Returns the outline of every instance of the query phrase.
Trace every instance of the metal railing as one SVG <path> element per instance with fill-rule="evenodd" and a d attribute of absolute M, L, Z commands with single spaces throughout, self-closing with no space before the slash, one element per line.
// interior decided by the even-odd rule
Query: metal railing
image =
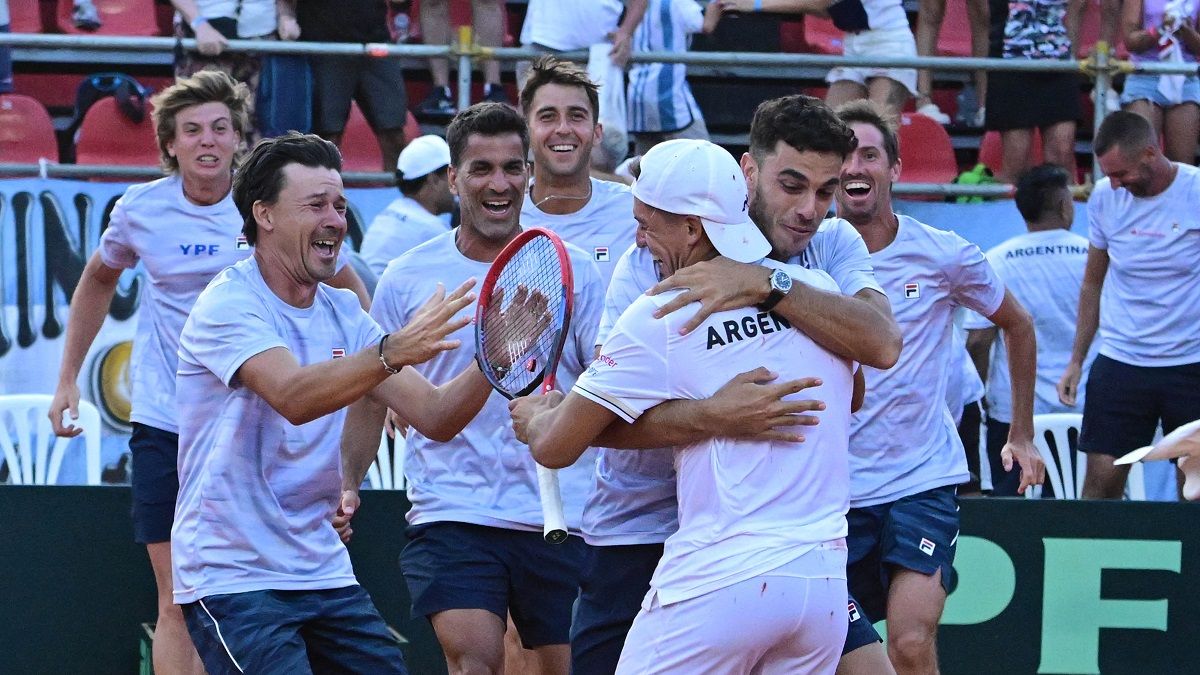
<path fill-rule="evenodd" d="M 1106 95 L 1116 74 L 1197 74 L 1197 64 L 1151 62 L 1139 63 L 1113 58 L 1107 43 L 1098 42 L 1092 56 L 1082 60 L 1049 60 L 937 57 L 850 57 L 810 54 L 785 54 L 726 52 L 637 52 L 630 57 L 633 63 L 679 63 L 701 66 L 745 66 L 783 69 L 842 66 L 863 67 L 917 68 L 939 71 L 1079 72 L 1094 80 L 1094 121 L 1097 128 L 1107 113 Z M 516 61 L 533 59 L 544 53 L 526 48 L 489 48 L 476 44 L 470 26 L 461 26 L 456 41 L 449 45 L 414 45 L 235 40 L 228 41 L 225 51 L 380 58 L 444 58 L 457 60 L 458 108 L 468 107 L 474 64 L 481 60 Z M 0 33 L 0 46 L 52 51 L 65 49 L 128 52 L 170 52 L 178 46 L 188 50 L 196 49 L 196 40 L 165 37 L 117 37 Z M 54 177 L 91 177 L 144 178 L 163 175 L 157 167 L 122 167 L 63 165 L 45 162 L 38 164 L 0 163 L 0 176 L 35 175 Z M 1011 194 L 1013 186 L 899 183 L 894 191 L 898 194 L 918 194 L 948 196 L 1005 196 Z M 349 172 L 344 176 L 349 184 L 371 184 L 390 183 L 391 174 Z M 560 57 L 579 62 L 587 61 L 586 50 L 561 53 Z M 1093 175 L 1099 175 L 1099 167 L 1093 162 Z"/>

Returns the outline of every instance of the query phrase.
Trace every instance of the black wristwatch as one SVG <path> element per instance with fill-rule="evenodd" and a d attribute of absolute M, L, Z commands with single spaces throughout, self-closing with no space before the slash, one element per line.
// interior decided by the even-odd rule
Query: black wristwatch
<path fill-rule="evenodd" d="M 770 291 L 765 301 L 758 306 L 761 311 L 770 311 L 785 297 L 790 290 L 793 284 L 792 278 L 783 270 L 776 269 L 771 271 L 769 278 Z"/>

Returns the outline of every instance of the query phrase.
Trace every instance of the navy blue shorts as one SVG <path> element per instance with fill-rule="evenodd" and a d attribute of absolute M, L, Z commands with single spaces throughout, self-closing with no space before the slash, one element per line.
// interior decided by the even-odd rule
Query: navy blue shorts
<path fill-rule="evenodd" d="M 611 675 L 615 670 L 629 630 L 650 587 L 650 582 L 665 547 L 661 544 L 650 544 L 588 547 L 580 583 L 580 592 L 570 630 L 572 675 Z"/>
<path fill-rule="evenodd" d="M 1200 417 L 1200 363 L 1163 367 L 1146 367 L 1129 365 L 1099 354 L 1094 361 L 1089 374 L 1082 424 L 1078 445 L 1080 451 L 1118 457 L 1151 443 L 1160 420 L 1165 434 L 1177 427 Z"/>
<path fill-rule="evenodd" d="M 178 452 L 178 434 L 134 422 L 132 426 L 132 435 L 129 442 L 132 458 L 131 482 L 132 486 L 132 516 L 134 525 L 135 541 L 140 544 L 150 544 L 170 541 L 176 501 L 179 487 L 177 470 Z"/>
<path fill-rule="evenodd" d="M 222 675 L 240 673 L 281 673 L 289 675 L 322 673 L 406 674 L 403 656 L 397 643 L 362 586 L 355 585 L 339 589 L 295 591 L 268 590 L 210 596 L 181 606 L 188 630 L 209 675 Z"/>
<path fill-rule="evenodd" d="M 540 533 L 453 522 L 440 522 L 408 527 L 408 542 L 401 554 L 401 568 L 410 592 L 413 615 L 429 617 L 443 611 L 455 609 L 484 609 L 505 620 L 510 613 L 525 648 L 568 643 L 572 606 L 578 594 L 580 575 L 587 546 L 578 536 L 571 536 L 561 545 L 548 544 Z"/>
<path fill-rule="evenodd" d="M 847 577 L 850 593 L 858 601 L 860 610 L 873 622 L 885 619 L 888 593 L 892 571 L 897 567 L 928 575 L 941 571 L 941 583 L 947 594 L 953 590 L 956 580 L 953 564 L 959 529 L 959 516 L 955 486 L 950 485 L 907 496 L 893 502 L 866 507 L 850 509 L 847 516 L 849 533 Z"/>
<path fill-rule="evenodd" d="M 845 643 L 842 652 L 843 656 L 869 644 L 882 642 L 882 638 L 873 625 L 871 621 L 861 610 L 855 598 L 851 594 L 848 598 L 848 611 L 849 625 Z"/>

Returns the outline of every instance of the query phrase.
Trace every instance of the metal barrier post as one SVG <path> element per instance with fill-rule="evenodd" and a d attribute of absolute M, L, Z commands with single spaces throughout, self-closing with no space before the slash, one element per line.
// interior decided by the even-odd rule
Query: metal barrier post
<path fill-rule="evenodd" d="M 1095 46 L 1093 54 L 1093 61 L 1095 81 L 1093 93 L 1094 118 L 1093 139 L 1107 113 L 1107 96 L 1110 89 L 1112 75 L 1109 58 L 1109 44 L 1105 41 L 1098 41 Z M 1102 176 L 1097 157 L 1093 152 L 1092 161 L 1092 182 L 1099 180 Z"/>
<path fill-rule="evenodd" d="M 456 52 L 458 56 L 457 81 L 458 85 L 457 104 L 458 110 L 463 110 L 470 106 L 472 75 L 472 57 L 477 51 L 471 26 L 458 26 L 458 42 L 456 46 Z"/>

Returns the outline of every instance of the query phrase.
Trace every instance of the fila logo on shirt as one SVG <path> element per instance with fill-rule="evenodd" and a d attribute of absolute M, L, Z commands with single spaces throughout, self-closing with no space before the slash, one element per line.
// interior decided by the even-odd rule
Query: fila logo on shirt
<path fill-rule="evenodd" d="M 247 239 L 245 235 L 239 235 L 236 240 L 235 246 L 235 250 L 249 250 L 250 246 Z"/>
<path fill-rule="evenodd" d="M 593 255 L 596 262 L 608 262 L 610 259 L 609 248 L 605 246 L 594 247 Z"/>
<path fill-rule="evenodd" d="M 926 538 L 922 538 L 919 544 L 919 550 L 931 557 L 936 547 L 935 543 Z"/>
<path fill-rule="evenodd" d="M 920 298 L 920 289 L 919 284 L 911 282 L 903 285 L 903 294 L 906 299 L 916 299 Z"/>
<path fill-rule="evenodd" d="M 346 353 L 346 348 L 332 348 L 332 358 L 334 359 L 341 358 L 345 357 Z"/>
<path fill-rule="evenodd" d="M 862 617 L 855 603 L 849 601 L 848 606 L 849 621 L 852 622 L 859 620 Z"/>

